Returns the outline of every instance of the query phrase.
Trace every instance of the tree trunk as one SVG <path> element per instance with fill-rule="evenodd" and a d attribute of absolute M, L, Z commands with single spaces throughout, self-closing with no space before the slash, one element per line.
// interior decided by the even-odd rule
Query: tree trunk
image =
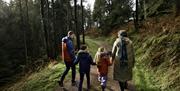
<path fill-rule="evenodd" d="M 143 0 L 143 5 L 144 17 L 145 21 L 147 17 L 147 15 L 146 8 L 147 10 L 146 4 L 146 0 Z"/>
<path fill-rule="evenodd" d="M 74 22 L 75 20 L 75 29 L 77 42 L 77 48 L 79 51 L 80 47 L 80 38 L 78 29 L 77 24 L 77 0 L 74 0 L 74 11 L 75 17 Z"/>
<path fill-rule="evenodd" d="M 25 29 L 26 29 L 26 34 L 28 34 L 29 36 L 27 36 L 30 40 L 28 40 L 28 42 L 27 42 L 27 51 L 30 47 L 32 44 L 30 44 L 32 42 L 33 43 L 33 41 L 30 41 L 33 40 L 33 34 L 31 30 L 31 27 L 30 27 L 30 22 L 29 22 L 29 8 L 28 8 L 28 0 L 25 0 L 25 9 L 26 9 L 26 14 L 25 15 L 26 18 L 25 18 Z M 34 57 L 37 56 L 35 54 L 37 50 L 32 50 L 32 52 L 29 51 L 29 53 L 27 54 L 29 57 Z M 27 61 L 27 65 L 30 66 L 30 61 Z M 29 54 L 29 55 L 28 54 Z M 35 56 L 34 55 L 35 55 Z"/>
<path fill-rule="evenodd" d="M 28 4 L 28 0 L 25 0 L 26 10 L 26 21 L 28 26 L 27 26 L 29 30 L 29 15 Z"/>
<path fill-rule="evenodd" d="M 47 17 L 46 19 L 47 23 L 46 21 L 47 26 L 47 30 L 48 44 L 49 51 L 48 58 L 50 59 L 54 59 L 54 50 L 55 52 L 54 47 L 54 43 L 53 39 L 54 41 L 54 36 L 52 35 L 54 35 L 53 31 L 51 27 L 50 14 L 50 7 L 49 9 L 50 5 L 49 0 L 44 0 L 46 1 L 46 5 L 47 13 L 46 11 Z"/>
<path fill-rule="evenodd" d="M 19 4 L 20 14 L 21 20 L 20 27 L 23 32 L 24 45 L 25 55 L 25 60 L 27 62 L 25 62 L 27 66 L 28 59 L 27 50 L 27 46 L 26 33 L 24 26 L 25 25 L 24 22 L 23 13 L 22 6 L 22 2 L 23 1 L 19 0 Z"/>
<path fill-rule="evenodd" d="M 83 12 L 84 14 L 83 9 L 84 9 L 83 5 L 83 1 L 81 0 L 81 12 L 82 16 L 81 14 L 82 23 L 81 21 L 82 25 L 81 23 L 81 29 L 83 33 L 83 44 L 85 44 L 85 37 L 84 24 L 84 17 Z"/>
<path fill-rule="evenodd" d="M 139 6 L 138 8 L 139 4 L 138 6 L 139 2 L 140 1 L 136 0 L 136 8 L 135 21 L 135 30 L 138 31 L 139 23 L 138 25 L 139 15 L 138 12 L 139 14 Z"/>
<path fill-rule="evenodd" d="M 54 56 L 53 54 L 54 57 L 52 58 L 56 59 L 57 55 L 58 46 L 57 39 L 58 39 L 55 29 L 55 17 L 54 4 L 54 0 L 50 1 L 52 2 L 52 29 L 54 37 L 54 44 L 53 42 L 54 46 L 53 50 L 54 54 L 53 52 Z"/>
<path fill-rule="evenodd" d="M 45 18 L 44 9 L 45 4 L 44 0 L 41 0 L 41 5 L 40 3 L 41 7 L 40 6 L 41 10 L 41 20 L 42 26 L 42 30 L 44 30 L 44 34 L 46 47 L 47 56 L 49 57 L 49 42 L 48 44 L 49 40 L 48 42 L 48 36 L 47 27 L 45 22 Z"/>
<path fill-rule="evenodd" d="M 176 16 L 179 16 L 180 14 L 180 0 L 176 0 Z"/>
<path fill-rule="evenodd" d="M 72 30 L 73 28 L 72 24 L 73 18 L 73 11 L 70 4 L 68 2 L 67 8 L 67 12 L 68 10 L 67 15 L 67 19 L 68 23 L 67 26 L 67 30 Z"/>

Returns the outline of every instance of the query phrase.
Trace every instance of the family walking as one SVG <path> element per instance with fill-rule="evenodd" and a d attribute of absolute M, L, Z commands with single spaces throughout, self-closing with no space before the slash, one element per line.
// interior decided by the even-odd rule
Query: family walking
<path fill-rule="evenodd" d="M 108 67 L 112 65 L 114 65 L 113 68 L 113 79 L 119 82 L 120 90 L 116 90 L 119 91 L 123 91 L 126 89 L 128 89 L 128 85 L 127 81 L 133 80 L 132 79 L 132 70 L 134 66 L 135 61 L 133 45 L 131 40 L 128 37 L 126 30 L 120 30 L 118 33 L 118 37 L 115 41 L 113 45 L 112 51 L 107 51 L 106 48 L 102 47 L 103 46 L 99 47 L 94 57 L 94 60 L 88 51 L 88 46 L 84 45 L 81 46 L 79 51 L 75 55 L 75 50 L 73 42 L 73 39 L 74 33 L 71 31 L 68 32 L 67 36 L 62 39 L 62 57 L 66 66 L 66 68 L 62 75 L 61 76 L 60 80 L 58 82 L 61 87 L 64 87 L 63 82 L 65 78 L 65 77 L 70 69 L 72 70 L 72 77 L 71 82 L 72 80 L 72 86 L 75 86 L 76 84 L 75 78 L 76 74 L 76 65 L 79 64 L 79 69 L 80 77 L 78 87 L 78 91 L 82 91 L 82 87 L 84 78 L 84 76 L 86 76 L 87 82 L 87 90 L 89 91 L 91 86 L 90 74 L 91 65 L 96 65 L 97 67 L 97 78 L 100 84 L 102 91 L 105 91 L 108 79 Z"/>

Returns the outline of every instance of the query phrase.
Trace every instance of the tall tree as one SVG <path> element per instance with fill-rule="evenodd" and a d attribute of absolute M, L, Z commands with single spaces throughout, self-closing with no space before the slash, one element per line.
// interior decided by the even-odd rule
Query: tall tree
<path fill-rule="evenodd" d="M 44 30 L 45 41 L 46 45 L 46 51 L 49 58 L 49 52 L 50 52 L 49 48 L 49 44 L 48 41 L 49 43 L 48 34 L 46 22 L 45 19 L 46 21 L 45 17 L 45 13 L 44 15 L 45 9 L 44 11 L 45 1 L 43 0 L 41 0 L 41 5 L 40 3 L 41 7 L 41 17 L 42 21 L 41 19 L 42 27 L 43 31 Z"/>
<path fill-rule="evenodd" d="M 137 32 L 138 30 L 139 23 L 138 25 L 139 17 L 139 0 L 136 0 L 136 6 L 135 19 L 135 28 Z"/>
<path fill-rule="evenodd" d="M 146 0 L 143 0 L 143 6 L 144 10 L 143 8 L 144 14 L 144 19 L 148 18 L 147 17 L 147 15 L 146 8 L 147 10 L 146 4 Z"/>
<path fill-rule="evenodd" d="M 91 29 L 92 23 L 93 23 L 92 14 L 90 13 L 92 13 L 91 9 L 91 5 L 89 4 L 88 3 L 87 8 L 84 13 L 84 19 L 85 23 L 83 23 L 87 26 L 85 26 L 85 30 Z"/>
<path fill-rule="evenodd" d="M 139 4 L 140 8 L 139 6 L 140 10 L 139 10 L 142 15 L 139 16 L 142 16 L 142 19 L 146 19 L 147 15 L 147 6 L 146 1 L 148 0 L 139 0 L 139 1 L 140 6 Z"/>
<path fill-rule="evenodd" d="M 103 19 L 105 17 L 104 13 L 105 14 L 106 7 L 105 9 L 106 4 L 105 0 L 95 0 L 94 8 L 93 15 L 93 19 L 96 23 L 96 26 L 101 27 L 102 27 Z"/>
<path fill-rule="evenodd" d="M 83 0 L 81 0 L 81 21 L 82 19 L 81 24 L 81 30 L 83 33 L 83 44 L 85 44 L 85 36 L 84 23 L 84 11 Z"/>
<path fill-rule="evenodd" d="M 77 48 L 79 51 L 80 47 L 80 36 L 77 23 L 78 23 L 77 20 L 77 0 L 74 0 L 74 13 L 75 19 L 74 17 L 75 25 L 75 29 L 77 42 Z"/>
<path fill-rule="evenodd" d="M 102 30 L 104 31 L 100 32 L 104 34 L 109 34 L 109 33 L 113 27 L 119 26 L 121 23 L 121 25 L 126 24 L 125 20 L 127 20 L 131 17 L 133 16 L 131 15 L 132 9 L 132 4 L 133 6 L 132 0 L 96 0 L 95 2 L 93 14 L 93 19 L 97 26 Z"/>
<path fill-rule="evenodd" d="M 49 48 L 48 58 L 51 59 L 53 59 L 53 50 L 54 48 L 52 40 L 52 34 L 51 27 L 50 14 L 50 4 L 49 0 L 45 0 L 45 8 L 46 12 L 45 13 L 46 17 L 46 21 L 47 31 L 48 43 L 47 47 Z"/>
<path fill-rule="evenodd" d="M 28 61 L 27 48 L 27 44 L 26 31 L 24 30 L 27 30 L 23 27 L 25 26 L 24 22 L 23 13 L 22 6 L 22 2 L 23 1 L 19 0 L 19 6 L 20 16 L 21 20 L 20 27 L 23 32 L 24 45 L 25 55 L 26 64 Z"/>
<path fill-rule="evenodd" d="M 52 5 L 51 3 L 52 7 L 51 5 L 52 9 L 52 29 L 54 37 L 54 44 L 53 42 L 54 46 L 53 50 L 54 54 L 53 52 L 54 56 L 53 54 L 54 58 L 53 56 L 54 59 L 57 58 L 58 44 L 57 40 L 58 38 L 57 34 L 56 33 L 56 32 L 55 28 L 56 30 L 55 25 L 55 9 L 54 11 L 55 7 L 54 2 L 55 4 L 54 0 L 51 0 Z"/>
<path fill-rule="evenodd" d="M 25 0 L 25 10 L 26 12 L 25 12 L 25 17 L 26 17 L 25 19 L 27 19 L 25 20 L 26 22 L 25 22 L 25 26 L 27 27 L 25 29 L 27 31 L 25 35 L 28 33 L 30 34 L 32 34 L 30 29 L 30 22 L 29 22 L 29 8 L 28 8 L 28 0 Z M 26 62 L 27 65 L 28 66 L 30 65 L 30 62 L 29 61 Z M 31 38 L 32 40 L 33 35 L 30 35 Z M 32 50 L 32 53 L 35 53 L 33 51 L 35 51 L 35 50 Z M 28 48 L 28 46 L 27 46 L 27 49 L 30 49 L 30 47 Z M 27 56 L 30 56 L 30 55 L 28 55 L 28 53 L 27 53 Z M 30 43 L 27 44 L 30 45 Z M 26 36 L 25 36 L 26 37 Z"/>
<path fill-rule="evenodd" d="M 179 16 L 180 14 L 180 0 L 176 0 L 176 16 Z"/>

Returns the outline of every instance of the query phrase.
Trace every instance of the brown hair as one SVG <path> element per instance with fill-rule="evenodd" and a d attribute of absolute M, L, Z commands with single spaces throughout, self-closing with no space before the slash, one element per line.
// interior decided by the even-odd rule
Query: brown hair
<path fill-rule="evenodd" d="M 87 46 L 85 45 L 83 45 L 79 48 L 82 50 L 86 50 L 87 48 Z"/>
<path fill-rule="evenodd" d="M 74 31 L 68 31 L 68 36 L 69 36 L 75 33 L 72 32 Z"/>

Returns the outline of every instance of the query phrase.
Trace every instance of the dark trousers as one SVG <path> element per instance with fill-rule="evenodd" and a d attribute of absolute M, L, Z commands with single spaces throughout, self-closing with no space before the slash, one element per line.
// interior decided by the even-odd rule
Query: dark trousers
<path fill-rule="evenodd" d="M 121 91 L 125 91 L 123 90 L 127 89 L 127 82 L 123 82 L 119 81 L 119 83 Z"/>
<path fill-rule="evenodd" d="M 65 72 L 64 70 L 62 77 L 61 75 L 60 82 L 64 83 L 63 82 L 64 80 L 66 75 L 67 75 L 71 67 L 72 73 L 72 83 L 75 82 L 76 69 L 75 65 L 71 65 L 71 64 L 65 62 L 66 67 Z"/>
<path fill-rule="evenodd" d="M 83 72 L 80 72 L 80 81 L 78 91 L 82 91 L 82 87 L 84 78 L 84 75 L 86 75 L 87 81 L 87 89 L 90 89 L 90 72 L 85 72 L 87 73 Z"/>

